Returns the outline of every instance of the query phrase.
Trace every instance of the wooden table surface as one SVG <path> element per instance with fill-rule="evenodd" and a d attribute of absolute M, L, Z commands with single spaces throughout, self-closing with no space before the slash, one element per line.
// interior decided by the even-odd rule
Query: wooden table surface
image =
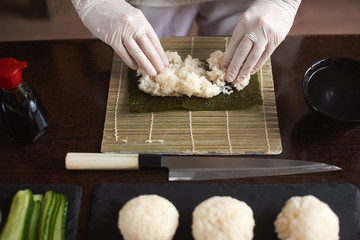
<path fill-rule="evenodd" d="M 87 235 L 92 195 L 95 186 L 105 182 L 139 183 L 144 182 L 160 183 L 167 182 L 167 169 L 132 171 L 69 171 L 65 169 L 64 160 L 67 152 L 100 152 L 108 89 L 113 53 L 110 47 L 98 40 L 88 39 L 86 40 L 36 41 L 28 42 L 0 42 L 0 58 L 11 57 L 27 61 L 28 67 L 23 74 L 23 78 L 34 88 L 47 110 L 49 117 L 49 125 L 46 135 L 33 145 L 18 145 L 10 143 L 4 130 L 0 126 L 0 183 L 36 183 L 77 184 L 82 186 L 83 193 L 78 232 L 78 239 L 86 239 Z M 272 64 L 280 129 L 283 147 L 283 152 L 278 157 L 322 162 L 342 167 L 342 171 L 281 176 L 246 178 L 212 181 L 206 183 L 229 183 L 233 184 L 252 183 L 256 184 L 267 183 L 302 183 L 347 182 L 360 187 L 360 127 L 334 130 L 324 126 L 318 118 L 311 113 L 303 98 L 301 86 L 302 77 L 308 67 L 318 60 L 329 57 L 348 57 L 360 60 L 360 35 L 321 35 L 317 36 L 289 36 L 277 49 L 272 56 Z"/>

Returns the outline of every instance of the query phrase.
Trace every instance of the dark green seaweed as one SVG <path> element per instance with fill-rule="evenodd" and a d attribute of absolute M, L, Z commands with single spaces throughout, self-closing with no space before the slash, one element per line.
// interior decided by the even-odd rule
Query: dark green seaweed
<path fill-rule="evenodd" d="M 252 75 L 249 84 L 241 91 L 234 90 L 233 94 L 220 94 L 211 98 L 190 97 L 184 96 L 180 97 L 168 96 L 164 97 L 158 96 L 153 96 L 140 90 L 138 87 L 138 77 L 136 71 L 129 69 L 128 74 L 128 91 L 129 95 L 128 100 L 129 108 L 130 112 L 155 112 L 173 110 L 209 111 L 228 110 L 242 109 L 257 105 L 261 105 L 263 102 L 261 95 L 261 88 L 257 74 Z"/>

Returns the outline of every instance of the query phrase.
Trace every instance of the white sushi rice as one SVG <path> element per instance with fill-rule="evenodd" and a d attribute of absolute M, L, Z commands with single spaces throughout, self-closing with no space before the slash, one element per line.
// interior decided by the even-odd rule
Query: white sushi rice
<path fill-rule="evenodd" d="M 179 213 L 173 204 L 169 200 L 157 195 L 153 194 L 151 195 L 141 195 L 130 200 L 125 204 L 119 212 L 118 226 L 124 239 L 127 240 L 171 240 L 175 234 L 178 224 Z"/>
<path fill-rule="evenodd" d="M 146 74 L 143 70 L 139 69 L 138 74 L 142 76 L 139 80 L 139 89 L 154 96 L 181 96 L 185 95 L 189 97 L 193 96 L 205 98 L 211 98 L 221 93 L 230 94 L 234 92 L 233 88 L 239 91 L 249 84 L 250 74 L 245 80 L 240 83 L 234 84 L 231 86 L 226 84 L 225 76 L 226 70 L 220 67 L 224 54 L 222 51 L 214 51 L 207 60 L 210 69 L 209 71 L 205 70 L 205 64 L 196 58 L 192 58 L 190 55 L 183 61 L 177 52 L 172 52 L 168 51 L 167 54 L 169 61 L 169 66 L 156 76 L 152 77 Z"/>
<path fill-rule="evenodd" d="M 204 201 L 197 206 L 193 212 L 192 233 L 195 240 L 249 240 L 253 239 L 253 229 L 255 225 L 252 209 L 244 202 L 234 198 L 226 196 L 214 196 Z"/>
<path fill-rule="evenodd" d="M 274 223 L 278 238 L 282 240 L 339 240 L 339 220 L 337 216 L 327 204 L 321 201 L 312 195 L 301 197 L 297 196 L 289 199 L 277 217 Z"/>

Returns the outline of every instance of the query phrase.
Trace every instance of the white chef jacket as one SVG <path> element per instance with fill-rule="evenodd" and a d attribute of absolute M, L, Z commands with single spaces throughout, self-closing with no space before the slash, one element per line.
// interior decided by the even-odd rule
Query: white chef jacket
<path fill-rule="evenodd" d="M 233 31 L 240 16 L 254 1 L 254 0 L 186 0 L 126 0 L 135 7 L 140 9 L 152 26 L 159 37 L 164 37 L 187 36 L 190 31 L 194 21 L 198 24 L 198 34 L 201 36 L 219 36 L 232 35 Z"/>
<path fill-rule="evenodd" d="M 171 7 L 198 3 L 205 2 L 216 1 L 214 0 L 127 0 L 127 2 L 133 5 L 138 5 L 152 7 Z M 243 1 L 241 0 L 231 0 L 234 1 Z"/>

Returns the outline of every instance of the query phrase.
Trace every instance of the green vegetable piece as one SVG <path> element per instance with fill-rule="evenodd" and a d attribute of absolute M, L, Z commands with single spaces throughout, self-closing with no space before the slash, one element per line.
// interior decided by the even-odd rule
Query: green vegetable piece
<path fill-rule="evenodd" d="M 57 214 L 56 213 L 56 218 L 54 226 L 53 239 L 56 240 L 64 240 L 65 238 L 66 219 L 68 210 L 68 201 L 66 195 L 62 194 L 58 194 L 59 198 L 60 198 L 59 202 L 60 202 Z"/>
<path fill-rule="evenodd" d="M 33 194 L 34 201 L 38 201 L 42 202 L 44 198 L 44 195 L 42 194 L 35 194 L 34 196 Z"/>
<path fill-rule="evenodd" d="M 38 195 L 33 195 L 34 203 L 34 207 L 32 212 L 32 216 L 31 216 L 29 229 L 28 240 L 36 240 L 37 238 L 38 233 L 37 229 L 40 217 L 41 212 L 41 208 L 42 204 L 43 196 L 42 194 L 36 194 Z"/>
<path fill-rule="evenodd" d="M 30 221 L 34 205 L 33 195 L 29 188 L 25 190 L 21 190 L 16 193 L 13 198 L 11 204 L 9 214 L 6 221 L 5 225 L 0 236 L 0 240 L 23 240 L 27 239 L 29 230 Z"/>
<path fill-rule="evenodd" d="M 39 222 L 38 227 L 38 239 L 41 240 L 50 240 L 51 223 L 53 214 L 56 209 L 57 205 L 57 200 L 56 193 L 53 191 L 49 191 L 45 193 L 44 199 L 42 203 L 41 213 Z"/>
<path fill-rule="evenodd" d="M 53 240 L 54 231 L 55 227 L 56 216 L 60 208 L 61 200 L 61 196 L 60 198 L 59 194 L 56 194 L 55 196 L 56 200 L 55 204 L 56 204 L 53 211 L 51 215 L 50 221 L 50 225 L 48 226 L 50 227 L 49 232 L 49 240 Z"/>

